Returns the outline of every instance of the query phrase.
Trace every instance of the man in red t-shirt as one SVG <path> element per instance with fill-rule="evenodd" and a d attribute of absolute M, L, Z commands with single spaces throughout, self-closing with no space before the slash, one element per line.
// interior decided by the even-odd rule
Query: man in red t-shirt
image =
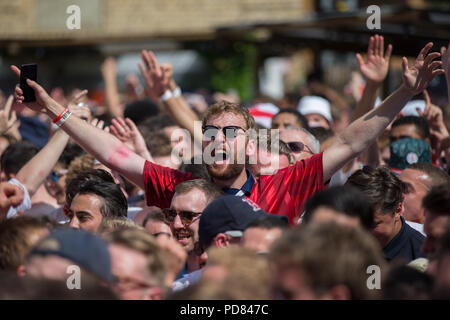
<path fill-rule="evenodd" d="M 445 72 L 438 69 L 441 61 L 433 61 L 441 55 L 435 52 L 428 54 L 433 44 L 429 42 L 422 50 L 413 65 L 409 68 L 407 59 L 403 57 L 403 84 L 380 105 L 352 123 L 337 136 L 333 144 L 323 152 L 281 170 L 271 176 L 264 176 L 254 179 L 243 163 L 231 162 L 230 157 L 237 160 L 255 155 L 256 149 L 255 140 L 248 137 L 247 131 L 254 127 L 254 120 L 245 109 L 231 103 L 219 103 L 208 109 L 203 120 L 203 129 L 209 138 L 203 141 L 202 147 L 205 151 L 213 143 L 216 147 L 214 156 L 226 154 L 222 160 L 216 160 L 207 167 L 214 182 L 228 193 L 247 196 L 258 204 L 266 212 L 288 216 L 291 224 L 296 223 L 301 213 L 305 200 L 314 193 L 324 188 L 327 182 L 336 171 L 371 145 L 412 97 L 424 90 L 435 76 Z M 62 129 L 68 133 L 72 138 L 97 159 L 112 169 L 117 171 L 141 188 L 146 190 L 147 204 L 162 207 L 168 207 L 176 185 L 181 182 L 193 178 L 190 174 L 159 166 L 147 161 L 130 150 L 115 137 L 86 123 L 77 117 L 66 115 L 63 122 L 58 121 Z M 66 109 L 49 97 L 45 90 L 34 81 L 28 80 L 28 84 L 35 90 L 37 101 L 25 105 L 33 110 L 46 113 L 53 119 L 60 120 Z M 159 90 L 158 94 L 168 105 L 176 103 L 176 98 L 166 94 L 169 87 L 157 83 L 160 74 L 155 77 L 154 87 Z M 158 71 L 160 67 L 153 55 L 146 67 Z M 19 104 L 24 99 L 22 90 L 16 87 Z M 13 70 L 20 76 L 20 70 L 13 66 Z"/>
<path fill-rule="evenodd" d="M 230 194 L 247 196 L 259 205 L 266 212 L 288 216 L 290 223 L 296 223 L 303 209 L 303 204 L 309 196 L 325 187 L 322 162 L 322 153 L 314 155 L 308 159 L 300 161 L 271 175 L 263 175 L 256 179 L 246 170 L 245 161 L 238 163 L 238 159 L 243 159 L 253 156 L 256 151 L 256 142 L 245 133 L 255 127 L 254 120 L 247 110 L 235 104 L 226 102 L 220 102 L 211 106 L 204 116 L 203 127 L 205 134 L 212 138 L 203 140 L 203 149 L 207 150 L 211 143 L 216 143 L 216 148 L 212 151 L 217 158 L 210 164 L 206 164 L 208 171 L 216 184 L 220 186 L 226 193 Z M 175 186 L 183 181 L 195 178 L 190 174 L 157 165 L 146 160 L 144 168 L 144 182 L 146 193 L 147 204 L 164 208 L 169 206 L 173 195 Z M 223 153 L 223 158 L 218 155 Z"/>

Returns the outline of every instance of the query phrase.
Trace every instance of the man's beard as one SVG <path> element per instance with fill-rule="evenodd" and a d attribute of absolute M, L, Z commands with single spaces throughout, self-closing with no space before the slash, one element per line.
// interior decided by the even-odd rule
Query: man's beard
<path fill-rule="evenodd" d="M 239 164 L 232 163 L 225 165 L 217 165 L 213 164 L 209 165 L 205 165 L 211 177 L 218 180 L 228 180 L 237 177 L 244 170 L 245 166 L 245 164 Z"/>

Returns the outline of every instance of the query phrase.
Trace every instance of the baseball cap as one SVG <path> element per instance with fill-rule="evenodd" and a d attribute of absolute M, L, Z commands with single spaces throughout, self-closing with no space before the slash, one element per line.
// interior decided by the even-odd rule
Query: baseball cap
<path fill-rule="evenodd" d="M 70 260 L 108 282 L 112 282 L 111 261 L 107 245 L 105 241 L 93 234 L 82 230 L 68 229 L 57 229 L 50 233 L 50 235 L 40 241 L 30 252 L 28 257 L 35 255 L 56 255 Z"/>
<path fill-rule="evenodd" d="M 215 237 L 218 233 L 226 233 L 232 236 L 240 236 L 250 223 L 262 216 L 273 216 L 283 220 L 288 221 L 287 217 L 283 216 L 275 215 L 264 212 L 259 206 L 247 197 L 242 197 L 230 195 L 226 195 L 218 198 L 210 203 L 204 210 L 200 218 L 198 232 L 200 245 L 204 247 L 208 245 Z"/>
<path fill-rule="evenodd" d="M 391 156 L 389 162 L 389 166 L 391 169 L 404 170 L 408 166 L 415 163 L 431 163 L 431 152 L 429 144 L 425 140 L 419 139 L 409 138 L 405 138 L 394 141 L 390 146 L 390 152 Z"/>
<path fill-rule="evenodd" d="M 300 99 L 297 108 L 299 112 L 303 115 L 314 114 L 321 114 L 324 118 L 330 122 L 332 121 L 331 109 L 329 101 L 324 98 L 317 96 L 305 96 Z"/>

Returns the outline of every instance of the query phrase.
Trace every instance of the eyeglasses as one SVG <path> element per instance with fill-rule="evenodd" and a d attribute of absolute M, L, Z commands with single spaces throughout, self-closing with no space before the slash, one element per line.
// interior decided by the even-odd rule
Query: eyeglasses
<path fill-rule="evenodd" d="M 55 182 L 58 182 L 59 178 L 60 178 L 66 174 L 67 174 L 68 170 L 60 170 L 58 171 L 52 171 L 47 178 L 47 180 Z"/>
<path fill-rule="evenodd" d="M 219 130 L 223 130 L 222 131 L 225 136 L 227 140 L 234 140 L 237 136 L 239 132 L 239 130 L 244 130 L 242 131 L 246 132 L 246 130 L 238 126 L 226 126 L 222 128 L 210 125 L 206 125 L 202 127 L 202 131 L 206 139 L 211 140 L 215 139 L 218 134 Z"/>
<path fill-rule="evenodd" d="M 198 216 L 201 215 L 201 212 L 182 211 L 178 211 L 170 208 L 167 208 L 162 210 L 166 223 L 171 224 L 173 223 L 177 215 L 179 216 L 181 221 L 185 227 L 186 227 L 193 223 Z"/>
<path fill-rule="evenodd" d="M 306 151 L 312 154 L 314 154 L 308 146 L 303 143 L 299 141 L 300 142 L 290 142 L 286 143 L 290 150 L 294 153 L 299 153 L 306 150 L 303 150 L 306 148 L 307 150 Z"/>

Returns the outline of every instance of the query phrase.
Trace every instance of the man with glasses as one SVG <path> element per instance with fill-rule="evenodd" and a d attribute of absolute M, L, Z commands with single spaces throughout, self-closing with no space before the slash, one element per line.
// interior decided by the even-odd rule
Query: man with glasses
<path fill-rule="evenodd" d="M 412 97 L 424 90 L 435 76 L 445 73 L 440 67 L 442 61 L 432 61 L 441 55 L 436 52 L 428 53 L 434 45 L 430 42 L 421 51 L 410 68 L 406 58 L 403 58 L 402 85 L 381 104 L 353 122 L 338 135 L 333 144 L 323 152 L 288 167 L 270 176 L 263 176 L 256 180 L 246 168 L 246 160 L 256 154 L 256 144 L 249 131 L 255 128 L 255 121 L 246 109 L 236 104 L 222 101 L 211 106 L 204 115 L 202 126 L 204 135 L 202 147 L 207 168 L 215 184 L 222 188 L 226 193 L 241 196 L 245 195 L 257 203 L 267 212 L 288 216 L 291 225 L 297 222 L 307 198 L 316 192 L 325 188 L 332 175 L 352 159 L 369 147 L 384 130 Z M 52 99 L 40 85 L 30 79 L 26 82 L 33 88 L 37 98 L 35 103 L 24 103 L 28 107 L 39 112 L 44 112 L 57 123 L 78 143 L 98 160 L 119 173 L 146 191 L 147 204 L 165 208 L 170 205 L 176 185 L 184 181 L 193 179 L 192 175 L 154 164 L 135 154 L 124 144 L 110 134 L 88 124 L 79 118 L 67 112 L 67 109 Z M 170 89 L 171 79 L 165 76 L 166 70 L 159 65 L 153 53 L 142 52 L 145 68 L 141 68 L 152 87 L 146 91 L 159 98 L 169 110 L 178 110 L 179 102 Z M 24 99 L 23 92 L 18 86 L 16 90 L 18 103 L 22 103 Z M 12 65 L 12 70 L 20 77 L 20 69 Z"/>
<path fill-rule="evenodd" d="M 192 272 L 199 269 L 202 263 L 201 258 L 195 250 L 198 245 L 198 232 L 199 220 L 204 209 L 209 203 L 221 195 L 221 191 L 212 183 L 203 179 L 187 180 L 179 184 L 175 188 L 175 192 L 170 207 L 163 209 L 164 217 L 166 222 L 170 227 L 174 237 L 185 250 L 188 255 L 186 266 L 181 275 Z"/>
<path fill-rule="evenodd" d="M 307 159 L 311 157 L 315 154 L 320 152 L 320 144 L 316 138 L 310 133 L 306 129 L 300 128 L 290 128 L 280 132 L 280 140 L 287 144 L 291 152 L 291 157 L 297 161 Z"/>

